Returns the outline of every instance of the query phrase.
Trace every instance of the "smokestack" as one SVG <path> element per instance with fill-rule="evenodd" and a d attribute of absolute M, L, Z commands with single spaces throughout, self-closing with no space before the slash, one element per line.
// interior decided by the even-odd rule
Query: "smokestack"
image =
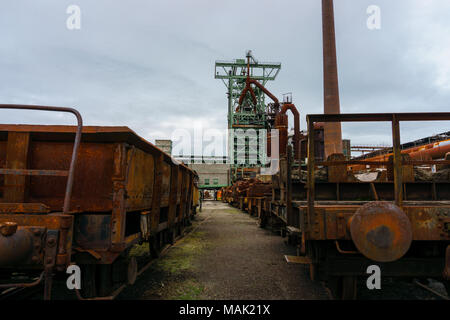
<path fill-rule="evenodd" d="M 340 109 L 338 79 L 335 37 L 334 15 L 333 4 L 333 0 L 322 0 L 322 17 L 323 39 L 323 61 L 324 83 L 324 114 L 340 114 Z M 324 125 L 324 136 L 325 158 L 334 153 L 342 153 L 342 136 L 341 123 L 334 123 L 326 122 Z"/>

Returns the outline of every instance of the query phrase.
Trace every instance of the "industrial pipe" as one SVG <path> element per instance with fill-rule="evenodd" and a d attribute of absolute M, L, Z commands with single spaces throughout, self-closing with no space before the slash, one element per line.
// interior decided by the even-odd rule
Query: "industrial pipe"
<path fill-rule="evenodd" d="M 237 111 L 239 111 L 240 107 L 247 92 L 248 91 L 250 91 L 254 105 L 255 104 L 256 106 L 257 102 L 256 96 L 250 85 L 250 80 L 251 82 L 250 75 L 250 56 L 247 56 L 248 60 L 247 61 L 247 71 L 246 84 L 244 89 L 242 92 L 240 98 L 239 96 L 238 106 L 236 110 Z"/>
<path fill-rule="evenodd" d="M 446 153 L 450 152 L 450 140 L 441 141 L 432 143 L 425 145 L 409 148 L 401 151 L 402 154 L 409 154 L 412 160 L 436 160 L 445 158 Z M 375 156 L 364 159 L 363 161 L 389 161 L 389 157 L 393 155 L 391 153 L 384 154 Z M 365 168 L 365 165 L 356 165 L 352 167 L 353 171 L 361 170 Z"/>
<path fill-rule="evenodd" d="M 409 153 L 410 157 L 415 160 L 426 160 L 430 158 L 434 160 L 435 159 L 442 159 L 445 157 L 446 153 L 450 152 L 450 140 L 442 141 L 426 145 L 421 147 L 415 148 L 408 152 L 401 152 L 404 153 Z"/>
<path fill-rule="evenodd" d="M 294 159 L 298 160 L 299 158 L 300 160 L 300 117 L 299 113 L 294 104 L 283 104 L 280 114 L 286 114 L 287 110 L 291 111 L 294 117 Z"/>
<path fill-rule="evenodd" d="M 257 102 L 256 96 L 253 90 L 250 85 L 250 81 L 251 81 L 248 77 L 246 80 L 246 85 L 239 98 L 238 105 L 236 111 L 239 111 L 240 107 L 247 92 L 249 90 L 255 105 Z"/>
<path fill-rule="evenodd" d="M 277 107 L 279 106 L 279 102 L 277 98 L 268 90 L 261 84 L 257 81 L 253 79 L 250 79 L 249 82 L 250 84 L 254 84 L 255 85 L 259 88 L 270 98 L 274 101 L 275 107 Z"/>
<path fill-rule="evenodd" d="M 259 88 L 270 98 L 274 101 L 276 107 L 280 106 L 279 105 L 279 102 L 277 98 L 268 90 L 261 84 L 256 80 L 248 78 L 246 80 L 246 86 L 242 92 L 239 98 L 237 111 L 239 111 L 239 109 L 248 90 L 249 91 L 250 91 L 253 100 L 256 105 L 257 102 L 256 97 L 252 88 L 251 89 L 251 84 L 253 84 Z"/>

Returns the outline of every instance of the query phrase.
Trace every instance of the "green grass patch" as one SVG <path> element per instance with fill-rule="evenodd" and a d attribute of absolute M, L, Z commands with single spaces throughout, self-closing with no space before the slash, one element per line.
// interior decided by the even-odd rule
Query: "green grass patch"
<path fill-rule="evenodd" d="M 187 237 L 182 239 L 177 245 L 170 249 L 167 255 L 158 260 L 155 265 L 155 268 L 162 270 L 166 273 L 174 275 L 182 273 L 188 270 L 192 269 L 192 263 L 195 256 L 200 253 L 205 249 L 206 245 L 204 239 L 204 232 L 192 232 Z"/>
<path fill-rule="evenodd" d="M 185 281 L 187 282 L 182 283 L 180 287 L 176 290 L 176 296 L 172 298 L 178 300 L 199 300 L 204 290 L 204 288 L 197 283 L 191 280 Z"/>
<path fill-rule="evenodd" d="M 149 243 L 147 242 L 142 243 L 144 244 L 138 245 L 134 245 L 131 249 L 129 255 L 129 256 L 133 256 L 138 257 L 147 256 L 150 254 L 149 251 Z"/>

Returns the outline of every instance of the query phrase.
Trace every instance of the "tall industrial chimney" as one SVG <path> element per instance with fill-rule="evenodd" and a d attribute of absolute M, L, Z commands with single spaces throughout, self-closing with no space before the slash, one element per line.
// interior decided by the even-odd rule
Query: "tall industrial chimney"
<path fill-rule="evenodd" d="M 323 39 L 323 56 L 324 88 L 324 114 L 340 114 L 340 109 L 338 79 L 335 37 L 334 15 L 333 4 L 333 0 L 322 0 L 322 17 Z M 328 122 L 324 124 L 324 138 L 325 158 L 334 153 L 342 153 L 342 136 L 341 123 L 332 123 Z"/>

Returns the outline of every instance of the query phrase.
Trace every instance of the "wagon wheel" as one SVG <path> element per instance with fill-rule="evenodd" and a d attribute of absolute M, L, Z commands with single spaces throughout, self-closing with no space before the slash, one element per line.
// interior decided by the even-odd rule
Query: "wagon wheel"
<path fill-rule="evenodd" d="M 310 263 L 309 266 L 309 271 L 310 279 L 313 281 L 317 280 L 316 279 L 317 268 L 317 264 L 313 263 Z"/>
<path fill-rule="evenodd" d="M 328 282 L 328 286 L 334 299 L 339 300 L 352 300 L 356 299 L 357 293 L 357 276 L 335 276 L 330 278 Z"/>
<path fill-rule="evenodd" d="M 443 283 L 446 290 L 448 296 L 450 297 L 450 280 L 444 280 Z"/>
<path fill-rule="evenodd" d="M 169 244 L 173 245 L 175 241 L 176 235 L 177 234 L 176 227 L 172 228 L 171 227 L 168 231 L 168 240 Z"/>
<path fill-rule="evenodd" d="M 265 218 L 261 216 L 262 217 L 258 218 L 258 226 L 262 228 L 264 228 L 266 224 Z"/>
<path fill-rule="evenodd" d="M 98 265 L 97 267 L 97 271 L 98 295 L 103 297 L 111 295 L 113 288 L 112 270 L 113 266 L 112 264 L 105 264 L 103 265 Z"/>
<path fill-rule="evenodd" d="M 160 239 L 160 234 L 156 234 L 158 235 L 152 236 L 150 237 L 149 242 L 149 246 L 150 254 L 152 258 L 158 258 L 160 254 L 161 250 Z"/>
<path fill-rule="evenodd" d="M 179 235 L 180 237 L 183 233 L 183 227 L 181 223 L 178 223 L 176 227 L 178 237 Z"/>
<path fill-rule="evenodd" d="M 132 285 L 135 283 L 137 276 L 138 270 L 138 266 L 136 258 L 134 256 L 129 258 L 127 268 L 127 284 Z"/>
<path fill-rule="evenodd" d="M 97 296 L 96 279 L 96 271 L 97 265 L 93 264 L 82 264 L 84 265 L 80 265 L 81 273 L 81 286 L 80 293 L 83 298 L 90 298 L 95 297 Z"/>
<path fill-rule="evenodd" d="M 342 278 L 342 299 L 345 300 L 355 300 L 357 295 L 357 277 L 355 276 L 346 276 Z"/>

